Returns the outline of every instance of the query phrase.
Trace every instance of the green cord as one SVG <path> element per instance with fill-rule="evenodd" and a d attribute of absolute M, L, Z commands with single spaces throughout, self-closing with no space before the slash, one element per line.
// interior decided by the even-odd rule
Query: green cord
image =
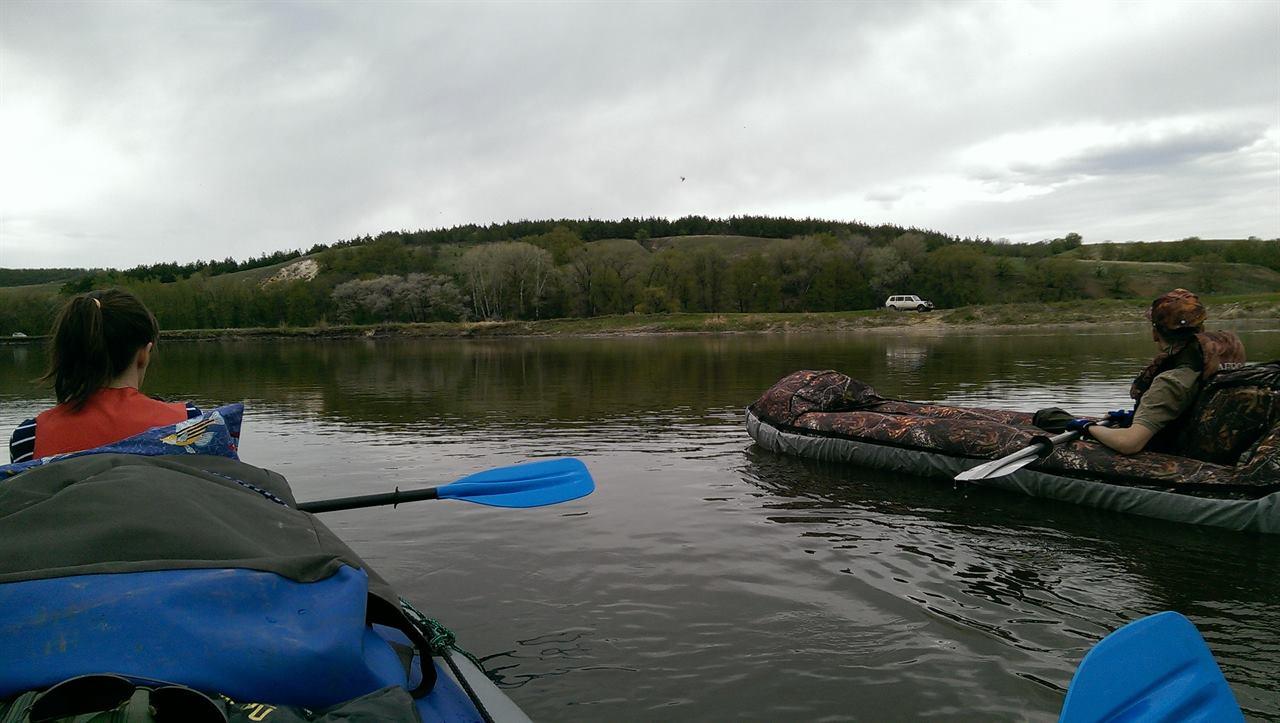
<path fill-rule="evenodd" d="M 399 602 L 409 618 L 422 633 L 429 643 L 431 654 L 446 656 L 450 650 L 460 653 L 473 663 L 482 673 L 491 680 L 496 680 L 493 674 L 486 669 L 478 658 L 457 644 L 455 634 L 436 619 L 429 618 L 401 597 Z"/>

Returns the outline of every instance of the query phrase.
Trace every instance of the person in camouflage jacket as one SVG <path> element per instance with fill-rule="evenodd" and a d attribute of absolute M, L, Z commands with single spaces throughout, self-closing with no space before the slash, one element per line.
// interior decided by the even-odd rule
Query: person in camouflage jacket
<path fill-rule="evenodd" d="M 1119 415 L 1128 426 L 1082 426 L 1084 433 L 1123 455 L 1146 450 L 1185 454 L 1186 438 L 1198 397 L 1206 382 L 1221 370 L 1239 368 L 1245 361 L 1244 345 L 1234 333 L 1227 331 L 1204 332 L 1206 309 L 1195 294 L 1180 287 L 1154 300 L 1147 312 L 1153 340 L 1161 350 L 1136 378 L 1129 391 L 1136 405 L 1131 420 L 1125 415 Z"/>

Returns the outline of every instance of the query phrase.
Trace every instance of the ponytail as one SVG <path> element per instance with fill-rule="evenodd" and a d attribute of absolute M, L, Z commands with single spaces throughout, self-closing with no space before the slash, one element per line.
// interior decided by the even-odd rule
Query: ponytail
<path fill-rule="evenodd" d="M 79 410 L 93 393 L 106 386 L 132 363 L 138 351 L 158 338 L 158 325 L 154 316 L 133 293 L 117 289 L 105 289 L 75 296 L 63 307 L 52 327 L 49 367 L 42 380 L 52 381 L 58 403 L 69 403 L 74 410 Z"/>

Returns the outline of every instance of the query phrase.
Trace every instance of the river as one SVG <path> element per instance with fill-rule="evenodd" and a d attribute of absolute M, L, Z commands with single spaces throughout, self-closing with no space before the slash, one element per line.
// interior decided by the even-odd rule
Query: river
<path fill-rule="evenodd" d="M 439 483 L 490 467 L 561 454 L 581 457 L 597 479 L 598 491 L 582 500 L 540 509 L 505 510 L 445 501 L 326 514 L 326 522 L 407 597 L 451 627 L 532 718 L 548 720 L 879 720 L 927 717 L 1002 720 L 1054 720 L 1075 666 L 1092 643 L 1129 620 L 1168 608 L 1182 612 L 1201 628 L 1248 716 L 1280 720 L 1280 543 L 1269 537 L 1143 519 L 931 479 L 906 478 L 774 455 L 754 448 L 744 429 L 743 409 L 781 376 L 798 369 L 836 369 L 872 383 L 884 396 L 1026 410 L 1053 405 L 1093 414 L 1126 405 L 1129 380 L 1155 350 L 1141 325 L 1080 330 L 673 336 L 478 340 L 234 341 L 161 344 L 144 391 L 205 406 L 243 400 L 247 407 L 241 457 L 289 476 L 300 501 Z M 43 363 L 37 346 L 0 346 L 0 426 L 7 431 L 53 401 L 33 380 Z M 1236 322 L 1253 361 L 1280 358 L 1280 322 Z"/>

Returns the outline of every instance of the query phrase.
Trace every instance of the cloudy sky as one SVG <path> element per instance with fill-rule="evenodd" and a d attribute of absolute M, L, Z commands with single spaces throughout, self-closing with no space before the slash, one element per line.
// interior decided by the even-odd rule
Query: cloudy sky
<path fill-rule="evenodd" d="M 1089 241 L 1280 235 L 1280 2 L 1076 2 L 620 3 L 0 2 L 0 266 L 127 266 L 158 261 L 250 256 L 391 229 L 414 229 L 525 218 L 773 214 L 919 226 L 954 234 L 1032 241 L 1078 231 Z"/>

